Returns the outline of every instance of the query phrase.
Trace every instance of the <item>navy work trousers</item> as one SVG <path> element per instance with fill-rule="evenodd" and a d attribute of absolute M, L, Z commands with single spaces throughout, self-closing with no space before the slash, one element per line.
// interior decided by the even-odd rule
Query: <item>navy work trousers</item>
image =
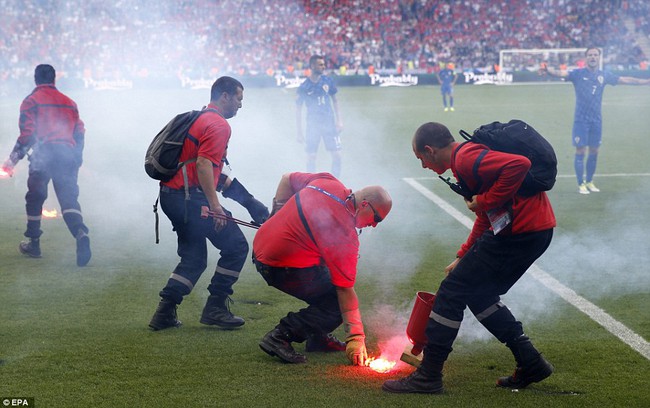
<path fill-rule="evenodd" d="M 37 239 L 42 235 L 41 224 L 41 217 L 44 203 L 48 195 L 48 185 L 51 179 L 60 206 L 63 218 L 71 234 L 75 237 L 81 231 L 88 233 L 88 229 L 84 223 L 80 205 L 78 201 L 79 192 L 78 181 L 78 173 L 81 161 L 78 152 L 72 147 L 61 144 L 45 144 L 34 147 L 34 151 L 30 158 L 28 182 L 28 191 L 25 196 L 27 220 L 27 227 L 24 236 Z"/>
<path fill-rule="evenodd" d="M 291 268 L 271 267 L 252 259 L 258 271 L 269 285 L 275 287 L 281 291 L 305 302 L 309 305 L 297 312 L 289 312 L 280 322 L 280 326 L 292 336 L 292 341 L 302 342 L 310 335 L 326 335 L 342 324 L 342 318 L 338 302 L 338 298 L 335 286 L 331 282 L 329 270 L 325 266 L 321 265 L 305 268 Z"/>
<path fill-rule="evenodd" d="M 232 287 L 237 280 L 248 255 L 249 246 L 239 226 L 231 221 L 227 222 L 226 226 L 217 232 L 214 228 L 214 220 L 210 218 L 205 219 L 201 218 L 201 207 L 209 205 L 203 192 L 195 188 L 191 190 L 190 199 L 186 201 L 184 190 L 170 190 L 163 187 L 160 194 L 161 208 L 170 220 L 177 235 L 177 252 L 181 259 L 160 294 L 162 298 L 171 299 L 179 305 L 184 296 L 190 293 L 207 266 L 207 244 L 206 239 L 210 241 L 212 245 L 220 250 L 220 256 L 215 271 L 208 289 L 211 295 L 226 297 L 233 293 Z M 231 215 L 228 211 L 224 209 L 226 214 Z"/>
<path fill-rule="evenodd" d="M 423 368 L 431 367 L 439 368 L 446 361 L 458 332 L 465 308 L 468 307 L 486 329 L 500 341 L 506 343 L 522 335 L 523 331 L 521 323 L 515 319 L 511 312 L 500 300 L 500 296 L 506 293 L 547 249 L 552 239 L 553 229 L 543 231 L 513 235 L 494 235 L 492 231 L 486 231 L 445 278 L 440 285 L 426 331 L 428 342 L 424 350 Z"/>

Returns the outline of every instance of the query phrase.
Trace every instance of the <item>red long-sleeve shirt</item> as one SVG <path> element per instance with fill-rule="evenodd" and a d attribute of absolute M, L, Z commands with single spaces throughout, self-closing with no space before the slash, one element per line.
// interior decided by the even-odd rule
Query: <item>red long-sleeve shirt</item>
<path fill-rule="evenodd" d="M 32 146 L 35 142 L 46 143 L 65 144 L 75 148 L 78 144 L 83 146 L 85 130 L 84 124 L 79 115 L 76 103 L 71 99 L 57 90 L 54 84 L 40 84 L 23 101 L 20 108 L 20 117 L 19 121 L 20 135 L 17 142 L 25 146 Z"/>
<path fill-rule="evenodd" d="M 546 230 L 556 226 L 556 221 L 551 204 L 545 192 L 540 192 L 530 197 L 526 197 L 516 194 L 531 166 L 530 160 L 523 156 L 489 150 L 480 163 L 478 171 L 482 184 L 477 195 L 479 210 L 471 232 L 466 241 L 461 247 L 457 254 L 461 258 L 483 233 L 491 227 L 486 211 L 502 207 L 512 200 L 512 221 L 511 228 L 500 232 L 500 234 L 519 234 Z M 454 147 L 451 164 L 451 169 L 456 179 L 462 179 L 473 192 L 479 184 L 474 175 L 474 166 L 478 157 L 487 147 L 476 143 L 465 143 L 459 150 L 457 142 Z"/>

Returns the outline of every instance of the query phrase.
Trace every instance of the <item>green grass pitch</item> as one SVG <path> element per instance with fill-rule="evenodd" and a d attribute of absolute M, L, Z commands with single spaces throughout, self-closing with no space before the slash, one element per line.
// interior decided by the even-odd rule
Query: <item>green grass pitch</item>
<path fill-rule="evenodd" d="M 26 161 L 20 163 L 13 178 L 0 180 L 0 397 L 33 397 L 39 407 L 375 407 L 380 406 L 437 407 L 556 407 L 650 407 L 649 360 L 527 274 L 504 298 L 539 348 L 556 368 L 555 375 L 518 393 L 494 387 L 496 377 L 512 372 L 514 365 L 508 350 L 491 336 L 468 314 L 445 370 L 445 394 L 436 396 L 386 394 L 380 388 L 383 381 L 411 373 L 410 366 L 400 365 L 387 375 L 349 366 L 343 354 L 309 354 L 307 365 L 286 365 L 260 351 L 257 341 L 289 311 L 301 308 L 303 304 L 267 286 L 248 262 L 235 289 L 233 311 L 247 320 L 242 329 L 229 331 L 203 326 L 198 322 L 218 253 L 210 250 L 209 266 L 193 293 L 178 308 L 183 327 L 154 333 L 146 327 L 158 301 L 157 294 L 177 262 L 175 236 L 167 219 L 161 213 L 161 244 L 155 245 L 152 207 L 158 187 L 142 170 L 143 155 L 151 138 L 176 113 L 206 105 L 209 91 L 72 92 L 87 128 L 86 159 L 80 173 L 80 200 L 91 235 L 93 258 L 86 269 L 75 266 L 74 243 L 61 219 L 43 220 L 42 259 L 26 259 L 16 250 L 25 226 Z M 357 288 L 371 351 L 398 358 L 407 341 L 404 331 L 416 290 L 434 291 L 468 230 L 403 180 L 410 177 L 469 217 L 463 202 L 413 157 L 410 141 L 416 127 L 427 121 L 441 121 L 455 133 L 497 120 L 524 119 L 547 137 L 557 150 L 560 177 L 550 195 L 559 222 L 553 243 L 537 266 L 645 340 L 650 338 L 650 251 L 647 210 L 650 199 L 650 93 L 647 87 L 609 86 L 604 95 L 604 139 L 595 181 L 603 192 L 586 196 L 577 195 L 570 135 L 574 104 L 573 90 L 570 85 L 548 84 L 512 86 L 456 86 L 456 112 L 443 112 L 439 87 L 389 88 L 340 88 L 339 100 L 343 121 L 343 181 L 353 189 L 376 183 L 388 188 L 395 205 L 384 223 L 362 234 Z M 284 172 L 304 170 L 305 156 L 296 140 L 294 90 L 246 88 L 242 110 L 231 121 L 233 132 L 228 155 L 234 174 L 262 201 L 270 205 L 277 181 Z M 0 160 L 8 156 L 17 135 L 19 98 L 0 99 Z M 225 198 L 224 205 L 240 218 L 248 220 L 244 210 Z M 321 146 L 318 170 L 329 171 L 329 157 Z M 52 190 L 45 208 L 59 210 Z M 254 231 L 244 230 L 251 243 Z"/>

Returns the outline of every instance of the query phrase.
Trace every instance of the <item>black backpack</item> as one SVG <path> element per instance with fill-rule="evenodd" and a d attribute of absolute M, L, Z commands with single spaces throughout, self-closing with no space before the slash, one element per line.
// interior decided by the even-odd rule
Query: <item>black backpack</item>
<path fill-rule="evenodd" d="M 182 151 L 183 145 L 191 126 L 195 121 L 205 110 L 199 111 L 193 110 L 191 111 L 179 114 L 172 119 L 154 138 L 148 148 L 145 157 L 145 162 L 144 167 L 147 174 L 154 179 L 164 181 L 169 181 L 182 166 L 197 159 L 193 158 L 184 162 L 179 162 L 180 155 Z"/>
<path fill-rule="evenodd" d="M 531 161 L 531 167 L 517 194 L 528 197 L 542 191 L 548 191 L 554 186 L 557 174 L 557 159 L 553 148 L 550 143 L 531 126 L 520 120 L 512 120 L 507 123 L 495 122 L 481 126 L 471 135 L 464 131 L 460 131 L 461 136 L 469 143 L 480 143 L 493 150 L 525 156 Z M 474 175 L 478 184 L 477 193 L 480 189 L 482 181 L 478 175 L 478 169 L 481 160 L 488 151 L 484 151 L 478 158 L 474 165 Z M 460 189 L 453 189 L 460 194 L 466 196 L 467 190 L 465 183 L 460 180 Z"/>
<path fill-rule="evenodd" d="M 190 196 L 185 168 L 185 164 L 196 161 L 196 157 L 183 162 L 179 162 L 184 142 L 189 134 L 189 130 L 192 125 L 201 114 L 209 110 L 214 112 L 218 112 L 213 109 L 205 109 L 198 111 L 194 110 L 176 115 L 154 138 L 151 143 L 146 152 L 144 165 L 146 173 L 153 179 L 163 181 L 169 181 L 176 173 L 179 169 L 183 168 L 183 173 L 185 192 L 185 200 L 189 200 Z M 153 211 L 155 215 L 155 222 L 156 244 L 159 244 L 159 219 L 157 209 L 159 200 L 158 196 L 153 206 Z M 185 222 L 187 222 L 187 210 L 185 213 Z"/>

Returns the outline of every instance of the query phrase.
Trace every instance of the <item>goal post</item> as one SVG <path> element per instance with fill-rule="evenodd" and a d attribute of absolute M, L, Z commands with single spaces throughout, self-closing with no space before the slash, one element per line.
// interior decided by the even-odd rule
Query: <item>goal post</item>
<path fill-rule="evenodd" d="M 570 70 L 585 66 L 585 55 L 586 47 L 581 48 L 566 48 L 544 49 L 508 49 L 500 50 L 499 55 L 499 66 L 501 72 L 534 71 L 539 70 L 542 62 L 546 62 L 550 66 L 558 69 L 562 67 Z M 599 67 L 602 71 L 603 63 L 603 57 L 602 48 L 599 48 L 601 51 Z"/>

